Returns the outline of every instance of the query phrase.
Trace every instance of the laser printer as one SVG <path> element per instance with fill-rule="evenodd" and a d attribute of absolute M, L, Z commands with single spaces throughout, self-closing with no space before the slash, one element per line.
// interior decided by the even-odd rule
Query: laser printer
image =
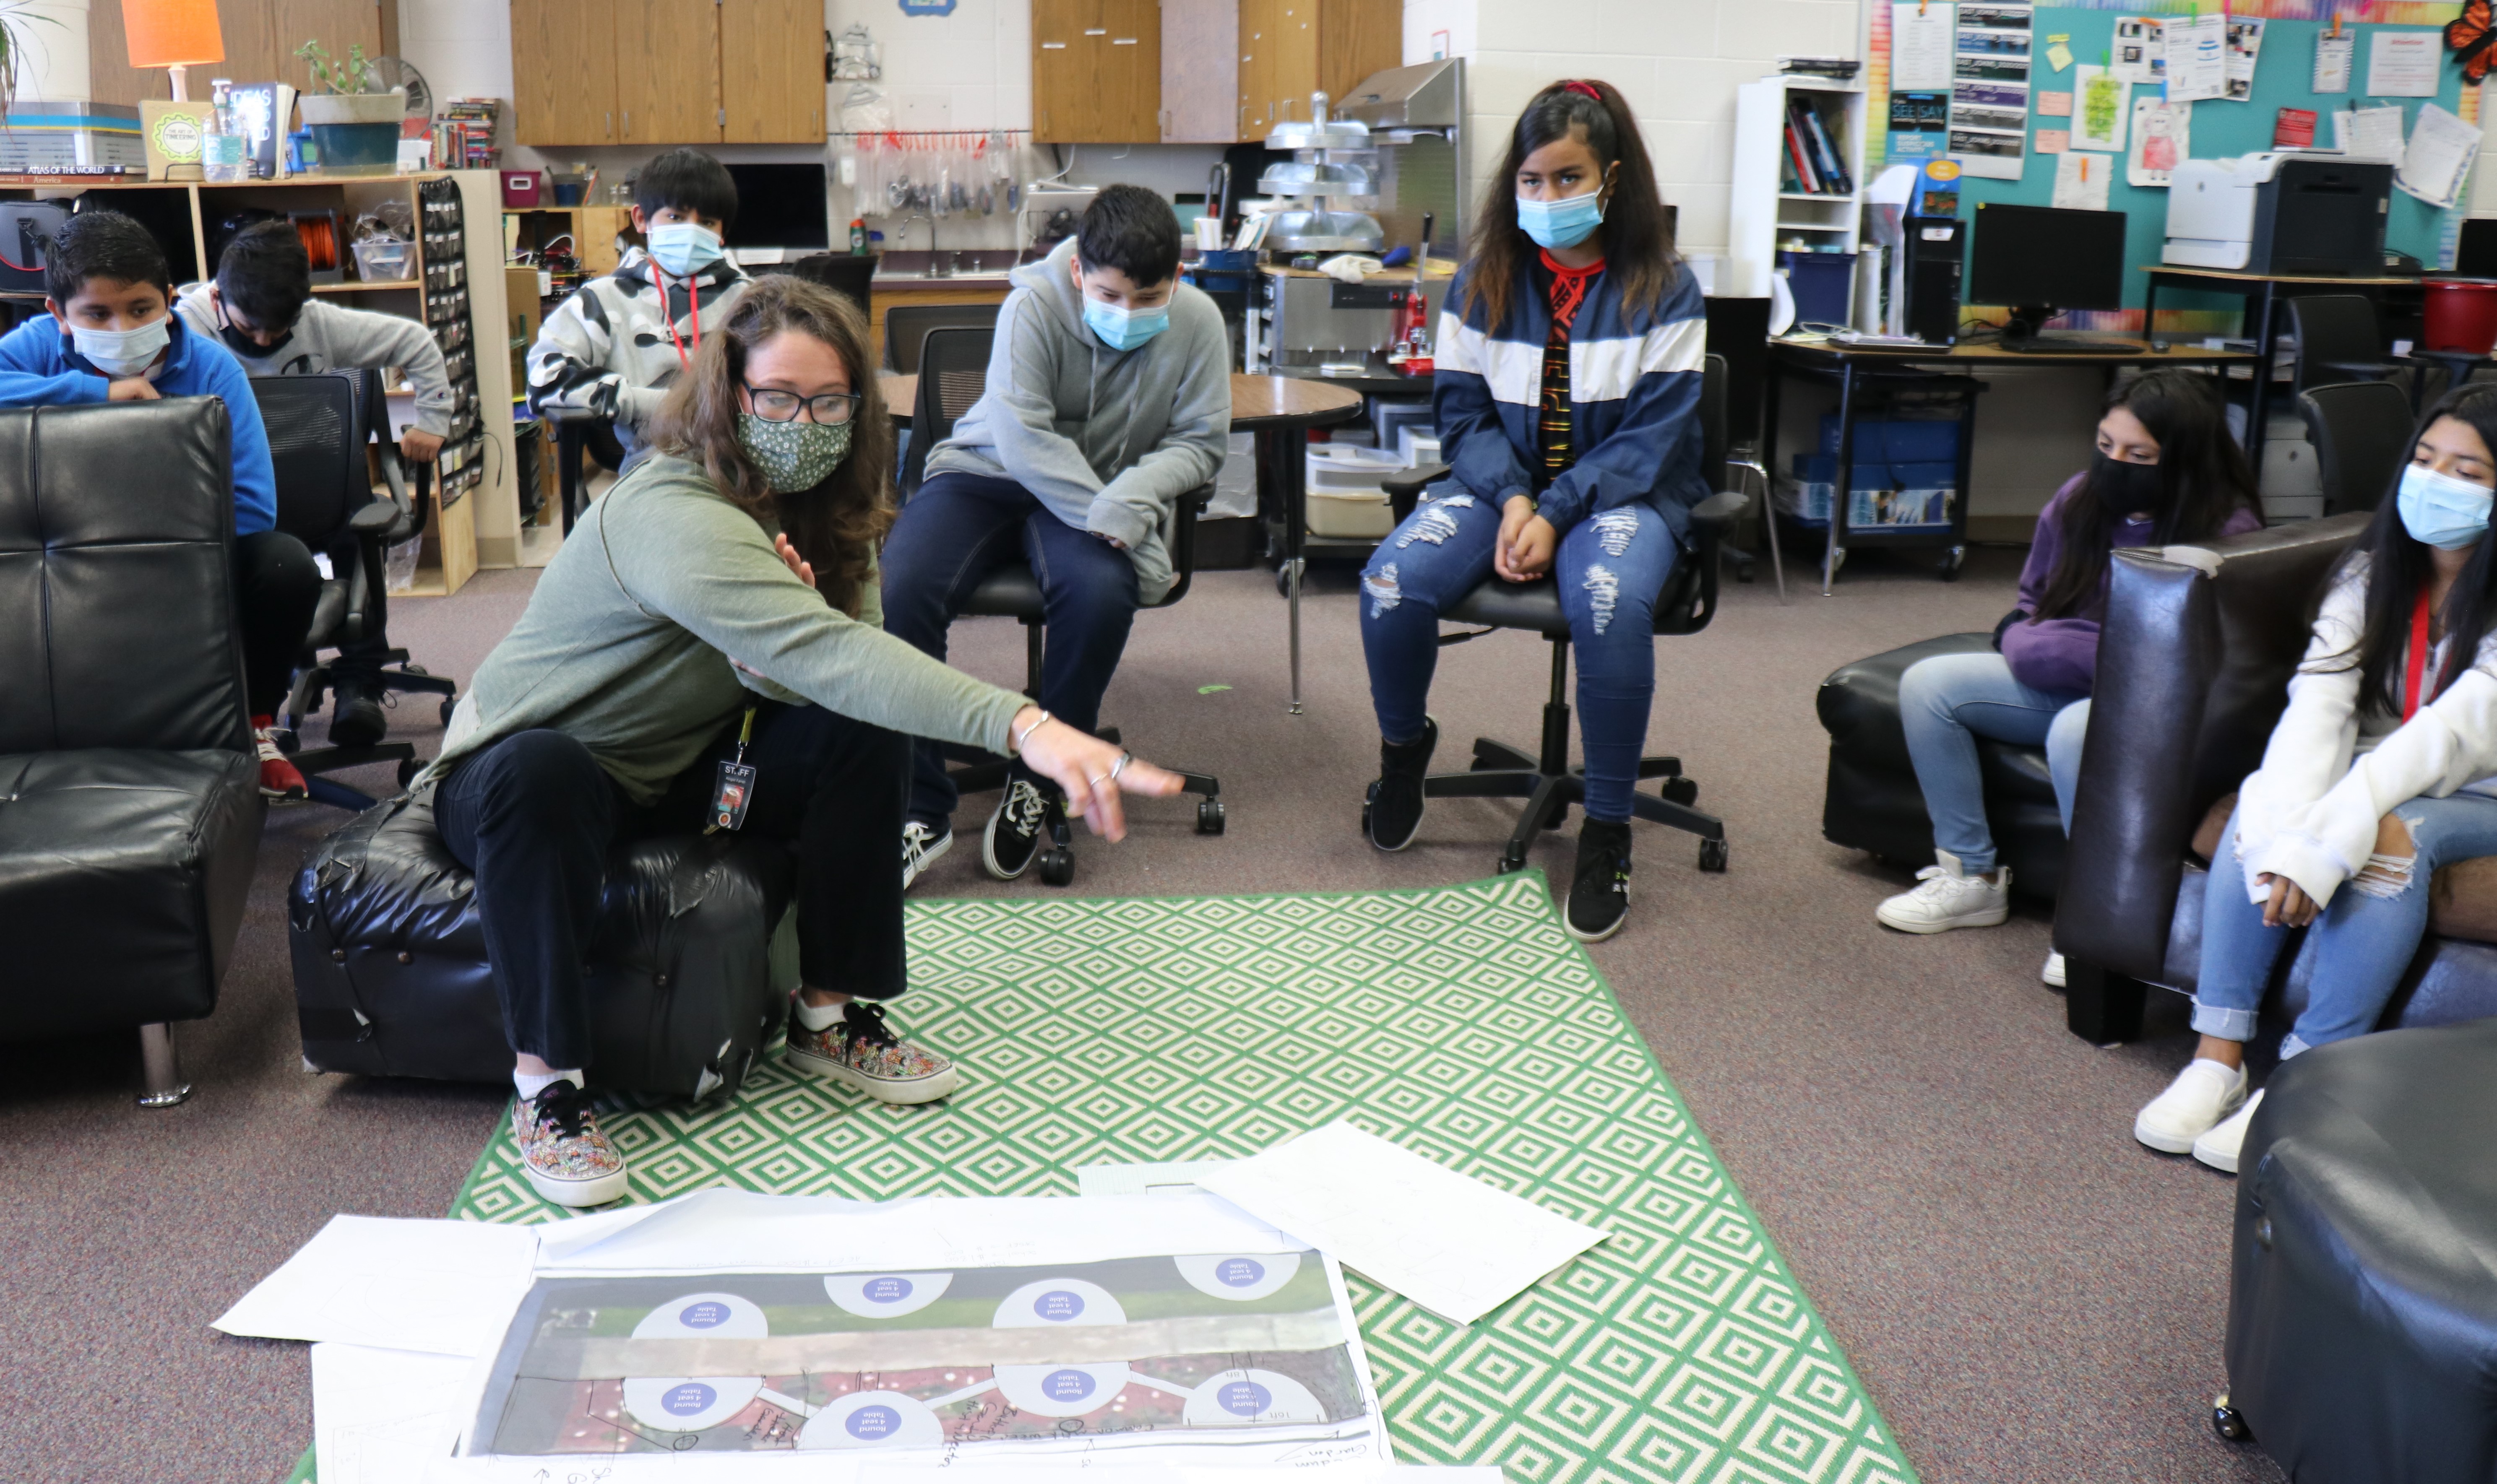
<path fill-rule="evenodd" d="M 2190 159 L 2177 162 L 2171 174 L 2163 262 L 2168 265 L 2280 274 L 2380 274 L 2394 166 L 2387 163 L 2353 159 L 2336 153 L 2272 151 L 2220 159 Z"/>

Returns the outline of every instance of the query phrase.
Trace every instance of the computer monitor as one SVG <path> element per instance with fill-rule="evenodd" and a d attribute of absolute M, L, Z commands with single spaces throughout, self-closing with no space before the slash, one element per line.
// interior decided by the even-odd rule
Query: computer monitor
<path fill-rule="evenodd" d="M 728 246 L 734 249 L 764 248 L 828 250 L 831 244 L 826 169 L 819 163 L 794 164 L 729 164 L 725 167 L 737 186 L 739 202 L 738 215 L 728 234 Z"/>
<path fill-rule="evenodd" d="M 2004 332 L 2005 347 L 2033 349 L 2078 348 L 2091 343 L 2038 336 L 2039 328 L 2057 312 L 2070 309 L 2111 310 L 2122 308 L 2125 266 L 2126 213 L 1980 202 L 1975 208 L 1966 295 L 1969 303 L 2009 306 L 2013 314 Z"/>

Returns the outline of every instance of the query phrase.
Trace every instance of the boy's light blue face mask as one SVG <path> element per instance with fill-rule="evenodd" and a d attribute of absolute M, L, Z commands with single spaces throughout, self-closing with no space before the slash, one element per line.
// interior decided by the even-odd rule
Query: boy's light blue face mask
<path fill-rule="evenodd" d="M 1167 306 L 1145 309 L 1129 310 L 1089 298 L 1084 300 L 1084 315 L 1087 326 L 1109 347 L 1122 352 L 1138 348 L 1169 327 L 1169 312 Z"/>
<path fill-rule="evenodd" d="M 2478 543 L 2488 531 L 2492 503 L 2497 496 L 2489 488 L 2415 463 L 2404 467 L 2397 491 L 2397 510 L 2405 527 L 2415 539 L 2443 550 L 2460 550 Z"/>
<path fill-rule="evenodd" d="M 648 231 L 648 255 L 666 274 L 677 277 L 689 276 L 722 259 L 722 240 L 718 234 L 692 222 L 654 223 Z"/>
<path fill-rule="evenodd" d="M 1585 240 L 1603 220 L 1600 189 L 1581 195 L 1554 201 L 1533 200 L 1520 194 L 1515 201 L 1519 228 L 1544 249 L 1567 249 Z"/>

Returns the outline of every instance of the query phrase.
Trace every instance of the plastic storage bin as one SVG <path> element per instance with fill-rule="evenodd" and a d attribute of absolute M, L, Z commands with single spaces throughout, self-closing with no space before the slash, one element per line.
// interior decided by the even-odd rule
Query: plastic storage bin
<path fill-rule="evenodd" d="M 2424 279 L 2423 349 L 2487 355 L 2497 343 L 2497 280 Z"/>
<path fill-rule="evenodd" d="M 1848 324 L 1856 254 L 1782 251 L 1777 255 L 1780 269 L 1787 279 L 1798 323 L 1843 326 Z"/>
<path fill-rule="evenodd" d="M 359 278 L 367 283 L 400 282 L 409 279 L 412 257 L 412 243 L 383 237 L 356 240 L 352 245 L 357 264 Z"/>
<path fill-rule="evenodd" d="M 1401 458 L 1375 450 L 1336 444 L 1311 446 L 1307 455 L 1307 527 L 1313 536 L 1375 540 L 1390 534 L 1396 521 L 1380 482 L 1407 467 Z"/>

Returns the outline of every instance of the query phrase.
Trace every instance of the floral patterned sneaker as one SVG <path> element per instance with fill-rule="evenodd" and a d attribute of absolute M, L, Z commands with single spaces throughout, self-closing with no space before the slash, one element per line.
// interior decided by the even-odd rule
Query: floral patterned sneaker
<path fill-rule="evenodd" d="M 590 1207 L 616 1200 L 626 1193 L 628 1170 L 624 1157 L 599 1129 L 587 1094 L 570 1080 L 557 1080 L 534 1097 L 516 1100 L 512 1128 L 528 1181 L 544 1199 L 568 1207 Z"/>
<path fill-rule="evenodd" d="M 899 1039 L 886 1026 L 881 1004 L 854 998 L 845 1005 L 843 1018 L 823 1030 L 807 1030 L 798 1020 L 795 1000 L 787 1036 L 787 1058 L 795 1066 L 829 1078 L 884 1102 L 902 1105 L 930 1102 L 949 1095 L 960 1085 L 960 1072 L 949 1059 L 927 1049 Z"/>

